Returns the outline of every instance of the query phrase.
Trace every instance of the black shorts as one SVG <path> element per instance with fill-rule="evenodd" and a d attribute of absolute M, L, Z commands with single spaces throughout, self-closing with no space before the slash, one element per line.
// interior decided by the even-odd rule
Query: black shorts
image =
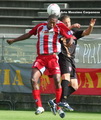
<path fill-rule="evenodd" d="M 77 79 L 76 72 L 75 62 L 74 59 L 69 58 L 61 53 L 59 55 L 59 66 L 60 64 L 61 75 L 66 73 L 70 73 L 70 78 L 73 79 Z"/>

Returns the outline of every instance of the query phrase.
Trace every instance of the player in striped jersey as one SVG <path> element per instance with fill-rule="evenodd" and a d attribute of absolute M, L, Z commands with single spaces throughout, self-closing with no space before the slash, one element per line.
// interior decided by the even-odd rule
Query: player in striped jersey
<path fill-rule="evenodd" d="M 36 44 L 37 51 L 37 55 L 38 55 L 32 66 L 32 73 L 31 77 L 32 87 L 33 88 L 32 93 L 33 97 L 34 97 L 37 108 L 37 109 L 35 113 L 37 115 L 43 112 L 44 112 L 44 107 L 43 109 L 42 104 L 40 94 L 40 89 L 38 83 L 38 81 L 41 76 L 45 70 L 45 69 L 49 69 L 48 70 L 51 74 L 52 75 L 55 82 L 56 90 L 56 103 L 58 103 L 60 102 L 61 92 L 62 92 L 60 78 L 60 70 L 58 62 L 58 58 L 57 53 L 59 53 L 61 50 L 61 45 L 59 41 L 59 36 L 61 35 L 67 38 L 68 39 L 73 39 L 73 37 L 69 30 L 62 22 L 58 22 L 58 20 L 57 16 L 53 15 L 50 15 L 48 18 L 47 22 L 43 23 L 41 23 L 37 25 L 31 30 L 27 33 L 17 38 L 13 39 L 11 39 L 7 40 L 8 44 L 11 44 L 15 42 L 24 40 L 29 38 L 33 35 L 37 35 L 38 37 L 37 46 Z M 59 110 L 59 107 L 57 107 L 57 110 Z"/>

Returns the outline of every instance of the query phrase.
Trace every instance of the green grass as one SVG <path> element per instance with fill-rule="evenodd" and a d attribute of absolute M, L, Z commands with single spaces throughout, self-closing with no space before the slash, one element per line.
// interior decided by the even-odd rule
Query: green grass
<path fill-rule="evenodd" d="M 66 112 L 66 114 L 65 118 L 60 118 L 58 114 L 55 116 L 50 112 L 44 112 L 43 114 L 39 115 L 35 115 L 33 111 L 16 111 L 4 110 L 0 110 L 0 120 L 62 120 L 60 119 L 67 120 L 101 120 L 101 114 L 99 113 L 88 113 L 74 112 Z"/>

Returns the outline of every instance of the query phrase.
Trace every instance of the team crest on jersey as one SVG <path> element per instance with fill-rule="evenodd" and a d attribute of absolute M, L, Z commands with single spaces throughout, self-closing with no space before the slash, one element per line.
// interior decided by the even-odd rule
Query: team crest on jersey
<path fill-rule="evenodd" d="M 68 35 L 72 35 L 73 33 L 71 30 L 67 32 Z"/>

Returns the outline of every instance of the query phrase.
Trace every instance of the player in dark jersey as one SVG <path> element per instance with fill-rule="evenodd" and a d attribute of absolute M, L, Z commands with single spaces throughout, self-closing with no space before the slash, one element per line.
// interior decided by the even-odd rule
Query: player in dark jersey
<path fill-rule="evenodd" d="M 69 16 L 65 15 L 62 15 L 60 19 L 67 27 L 71 28 L 71 32 L 73 33 L 73 34 L 77 39 L 73 40 L 73 38 L 71 41 L 72 45 L 70 46 L 68 46 L 68 41 L 65 37 L 61 37 L 60 41 L 61 43 L 61 52 L 59 54 L 59 62 L 61 73 L 62 81 L 61 83 L 62 87 L 62 91 L 61 102 L 57 104 L 59 105 L 57 106 L 59 106 L 66 109 L 67 110 L 73 111 L 73 110 L 69 105 L 67 102 L 67 98 L 74 92 L 78 89 L 78 81 L 76 75 L 76 70 L 74 58 L 75 58 L 75 52 L 78 39 L 80 38 L 90 34 L 92 32 L 93 28 L 94 24 L 95 26 L 96 19 L 91 19 L 89 26 L 86 30 L 82 30 L 72 29 L 73 28 L 78 27 L 76 28 L 80 28 L 80 24 L 75 24 L 71 25 L 71 21 Z M 51 100 L 47 103 L 52 106 L 51 107 L 53 106 L 53 111 L 55 108 L 54 100 Z"/>

